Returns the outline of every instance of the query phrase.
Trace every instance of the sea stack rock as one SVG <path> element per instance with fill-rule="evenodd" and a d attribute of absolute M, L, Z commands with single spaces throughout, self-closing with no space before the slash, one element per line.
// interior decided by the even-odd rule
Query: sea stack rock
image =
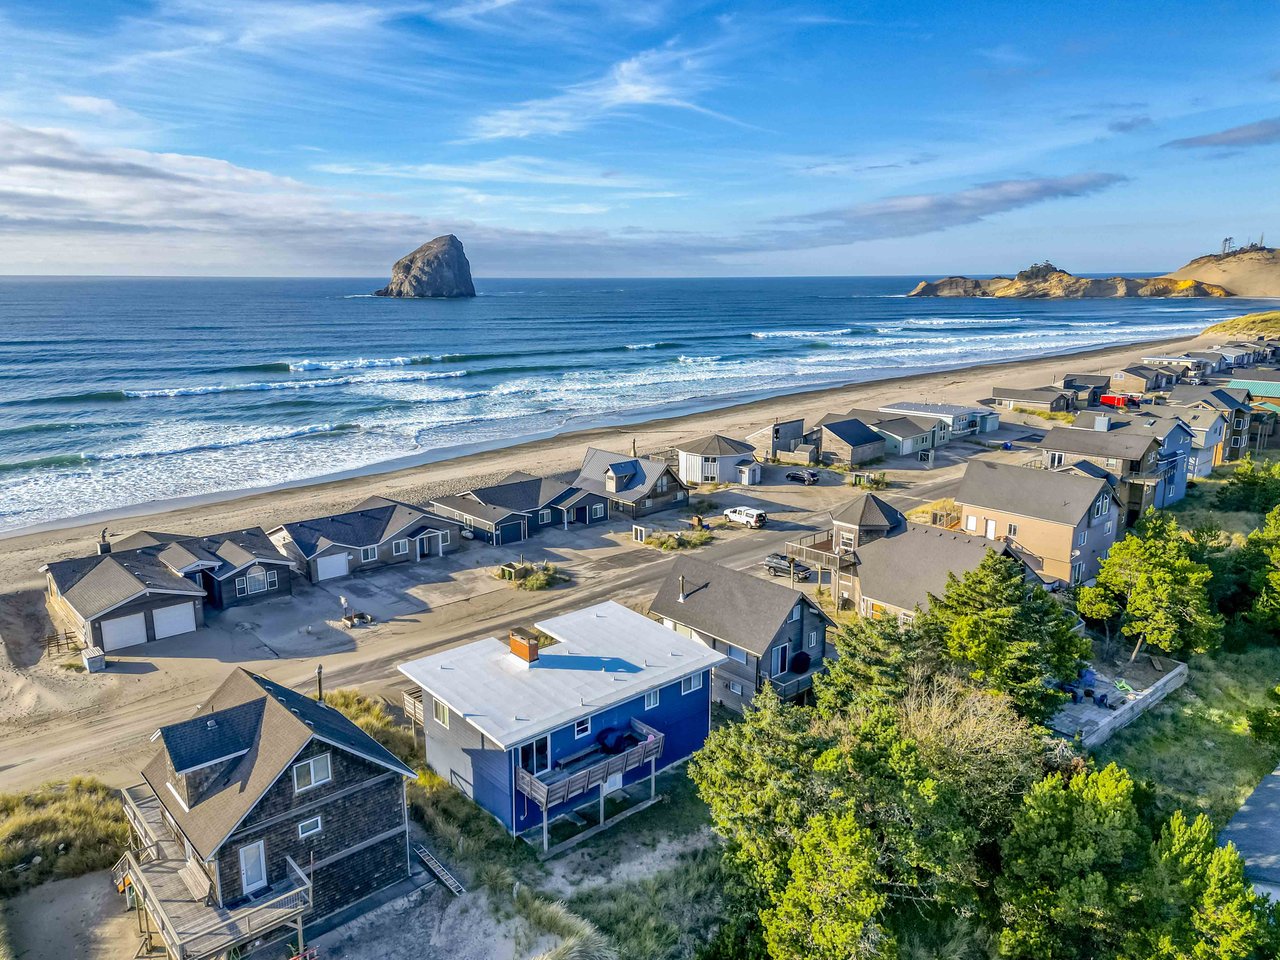
<path fill-rule="evenodd" d="M 461 242 L 452 234 L 433 239 L 396 262 L 388 286 L 374 292 L 376 296 L 407 298 L 460 298 L 476 296 L 468 261 Z"/>

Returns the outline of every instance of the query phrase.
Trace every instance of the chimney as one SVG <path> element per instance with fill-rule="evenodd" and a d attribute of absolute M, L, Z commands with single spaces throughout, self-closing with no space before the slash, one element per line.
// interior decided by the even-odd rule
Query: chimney
<path fill-rule="evenodd" d="M 680 587 L 678 599 L 678 602 L 683 603 L 686 601 L 685 576 L 680 574 L 679 581 Z"/>
<path fill-rule="evenodd" d="M 531 631 L 521 628 L 515 628 L 510 631 L 509 638 L 509 646 L 511 653 L 521 660 L 529 664 L 535 663 L 539 658 L 539 642 L 537 636 Z"/>
<path fill-rule="evenodd" d="M 1110 416 L 1103 414 L 1099 414 L 1095 416 L 1094 425 L 1094 431 L 1108 432 L 1110 428 Z"/>

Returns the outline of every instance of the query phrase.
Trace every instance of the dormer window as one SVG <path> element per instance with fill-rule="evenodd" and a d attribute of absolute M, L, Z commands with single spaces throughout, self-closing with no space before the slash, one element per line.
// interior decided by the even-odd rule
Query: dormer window
<path fill-rule="evenodd" d="M 296 794 L 328 782 L 332 779 L 331 771 L 330 754 L 324 753 L 296 764 L 293 768 L 293 778 Z"/>

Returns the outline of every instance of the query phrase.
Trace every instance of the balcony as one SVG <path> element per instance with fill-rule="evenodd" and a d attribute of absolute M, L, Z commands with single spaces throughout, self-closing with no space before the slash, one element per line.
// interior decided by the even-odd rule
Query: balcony
<path fill-rule="evenodd" d="M 536 776 L 521 768 L 517 770 L 517 787 L 537 803 L 544 813 L 551 807 L 561 804 L 605 783 L 613 776 L 619 776 L 661 756 L 665 738 L 663 733 L 638 720 L 631 719 L 629 737 L 637 742 L 620 753 L 606 754 L 598 744 L 584 753 L 563 759 L 550 771 Z"/>
<path fill-rule="evenodd" d="M 801 536 L 797 539 L 786 543 L 787 555 L 807 564 L 834 570 L 840 570 L 852 567 L 856 558 L 852 549 L 843 549 L 833 541 L 833 531 L 823 530 Z"/>
<path fill-rule="evenodd" d="M 312 883 L 292 859 L 287 858 L 289 871 L 285 878 L 256 893 L 251 900 L 232 909 L 213 904 L 212 885 L 198 863 L 185 855 L 183 844 L 174 839 L 162 815 L 162 807 L 147 784 L 139 785 L 123 790 L 124 809 L 139 846 L 124 855 L 112 871 L 117 887 L 130 887 L 174 960 L 202 960 L 220 955 L 257 940 L 286 925 L 296 926 L 301 944 L 301 915 L 310 907 L 312 896 Z"/>
<path fill-rule="evenodd" d="M 822 669 L 824 661 L 820 659 L 813 659 L 808 668 L 804 672 L 787 671 L 769 678 L 769 680 L 780 699 L 787 700 L 794 699 L 812 687 L 813 676 Z"/>

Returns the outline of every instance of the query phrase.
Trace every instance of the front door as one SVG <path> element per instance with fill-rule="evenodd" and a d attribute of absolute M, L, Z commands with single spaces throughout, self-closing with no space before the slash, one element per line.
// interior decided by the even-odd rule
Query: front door
<path fill-rule="evenodd" d="M 242 891 L 245 895 L 249 895 L 265 887 L 267 882 L 264 841 L 258 841 L 240 848 L 239 857 L 242 886 Z"/>
<path fill-rule="evenodd" d="M 987 539 L 994 540 L 996 536 L 996 522 L 992 519 L 987 519 L 985 526 L 985 535 Z"/>
<path fill-rule="evenodd" d="M 787 671 L 789 663 L 789 646 L 784 644 L 774 648 L 773 655 L 773 676 L 779 676 Z"/>

